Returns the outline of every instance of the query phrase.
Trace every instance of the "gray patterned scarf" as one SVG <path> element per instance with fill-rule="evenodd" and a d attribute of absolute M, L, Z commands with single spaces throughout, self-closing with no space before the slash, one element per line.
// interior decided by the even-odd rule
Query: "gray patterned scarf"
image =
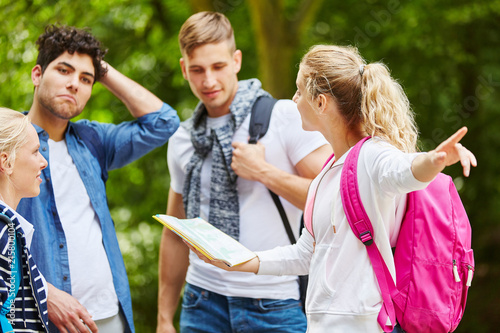
<path fill-rule="evenodd" d="M 261 89 L 261 82 L 255 79 L 240 81 L 238 85 L 238 90 L 230 107 L 231 116 L 229 121 L 222 127 L 211 129 L 210 135 L 207 135 L 207 112 L 203 104 L 199 103 L 194 112 L 193 116 L 181 124 L 191 135 L 191 140 L 195 150 L 187 166 L 186 175 L 183 191 L 183 201 L 187 218 L 194 218 L 200 216 L 200 189 L 202 164 L 208 153 L 212 151 L 212 163 L 210 193 L 209 222 L 213 225 L 234 238 L 239 240 L 239 205 L 236 180 L 237 176 L 231 168 L 232 152 L 231 142 L 234 134 L 251 111 L 253 104 L 257 98 L 268 93 Z"/>

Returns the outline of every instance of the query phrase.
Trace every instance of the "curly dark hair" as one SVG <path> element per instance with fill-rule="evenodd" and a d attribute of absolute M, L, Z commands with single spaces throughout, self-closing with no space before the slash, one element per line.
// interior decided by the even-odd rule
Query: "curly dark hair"
<path fill-rule="evenodd" d="M 65 52 L 72 54 L 76 52 L 80 54 L 86 54 L 91 57 L 95 71 L 95 81 L 99 81 L 107 72 L 107 68 L 103 66 L 101 62 L 107 51 L 102 45 L 100 41 L 95 38 L 88 29 L 79 29 L 74 27 L 51 25 L 45 27 L 45 32 L 41 34 L 36 42 L 39 52 L 36 63 L 42 67 L 42 74 L 49 64 L 55 59 Z"/>

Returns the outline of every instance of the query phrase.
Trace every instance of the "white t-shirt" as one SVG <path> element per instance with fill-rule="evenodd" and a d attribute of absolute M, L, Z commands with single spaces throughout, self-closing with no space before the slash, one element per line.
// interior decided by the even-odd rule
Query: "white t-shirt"
<path fill-rule="evenodd" d="M 71 278 L 72 295 L 88 310 L 95 320 L 108 318 L 117 314 L 119 310 L 119 305 L 113 282 L 112 274 L 102 239 L 102 230 L 97 216 L 91 204 L 90 199 L 73 160 L 69 154 L 65 140 L 57 142 L 49 139 L 49 164 L 56 204 L 66 238 Z"/>
<path fill-rule="evenodd" d="M 241 297 L 286 299 L 290 298 L 299 299 L 296 276 L 258 276 L 251 273 L 227 272 L 203 262 L 194 253 L 190 253 L 190 263 L 186 280 L 192 284 L 223 295 Z M 280 169 L 292 174 L 296 174 L 294 166 L 313 151 L 328 143 L 319 132 L 307 132 L 302 129 L 301 118 L 295 104 L 289 100 L 279 100 L 273 110 L 268 131 L 260 141 L 265 147 L 265 157 L 267 161 Z M 277 246 L 290 244 L 278 211 L 266 187 L 261 183 L 247 180 L 239 177 L 237 183 L 240 211 L 240 242 L 251 250 L 267 250 Z M 171 177 L 171 187 L 174 192 L 182 194 L 184 184 L 186 167 L 194 151 L 189 133 L 181 126 L 169 141 L 168 164 Z M 211 154 L 209 154 L 203 164 L 201 176 L 200 210 L 202 218 L 208 220 L 208 215 L 210 196 Z M 302 212 L 286 200 L 280 198 L 297 239 Z M 248 142 L 248 134 L 250 115 L 234 133 L 233 142 Z M 207 128 L 221 127 L 229 119 L 230 115 L 207 119 Z"/>

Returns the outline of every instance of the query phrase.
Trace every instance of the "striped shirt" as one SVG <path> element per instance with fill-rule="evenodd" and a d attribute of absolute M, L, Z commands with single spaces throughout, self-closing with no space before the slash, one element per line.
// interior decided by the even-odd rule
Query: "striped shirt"
<path fill-rule="evenodd" d="M 10 208 L 0 203 L 0 214 L 7 216 L 12 221 L 7 225 L 3 219 L 0 220 L 0 313 L 8 318 L 15 332 L 48 332 L 47 293 L 43 277 L 39 271 L 31 255 L 26 241 L 25 234 L 20 224 L 18 215 Z M 12 271 L 12 243 L 15 235 L 20 252 L 22 267 L 22 277 L 13 307 L 5 304 L 11 291 Z"/>

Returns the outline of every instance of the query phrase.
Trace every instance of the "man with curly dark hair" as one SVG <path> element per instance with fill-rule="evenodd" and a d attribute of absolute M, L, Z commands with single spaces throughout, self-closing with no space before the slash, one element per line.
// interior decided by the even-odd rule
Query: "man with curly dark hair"
<path fill-rule="evenodd" d="M 37 41 L 39 54 L 31 75 L 34 86 L 34 99 L 28 114 L 39 135 L 40 151 L 48 162 L 48 167 L 43 170 L 40 196 L 20 201 L 18 211 L 30 221 L 37 221 L 31 249 L 38 267 L 48 282 L 48 311 L 50 322 L 50 332 L 120 332 L 134 332 L 130 291 L 125 268 L 107 202 L 105 183 L 108 171 L 121 167 L 143 156 L 151 150 L 164 144 L 180 125 L 176 111 L 142 86 L 125 76 L 103 61 L 106 51 L 98 40 L 87 30 L 72 27 L 49 25 Z M 106 124 L 87 120 L 69 121 L 81 113 L 90 97 L 94 84 L 98 81 L 124 103 L 135 120 L 118 124 Z"/>
<path fill-rule="evenodd" d="M 45 28 L 45 32 L 41 34 L 36 42 L 39 52 L 36 63 L 41 67 L 43 73 L 49 64 L 60 55 L 66 51 L 71 54 L 75 52 L 82 54 L 86 54 L 91 57 L 95 72 L 95 81 L 99 81 L 107 72 L 106 68 L 102 63 L 103 58 L 108 50 L 103 47 L 100 41 L 95 38 L 90 32 L 84 29 L 79 29 L 72 27 L 59 27 L 55 25 L 50 25 Z"/>

